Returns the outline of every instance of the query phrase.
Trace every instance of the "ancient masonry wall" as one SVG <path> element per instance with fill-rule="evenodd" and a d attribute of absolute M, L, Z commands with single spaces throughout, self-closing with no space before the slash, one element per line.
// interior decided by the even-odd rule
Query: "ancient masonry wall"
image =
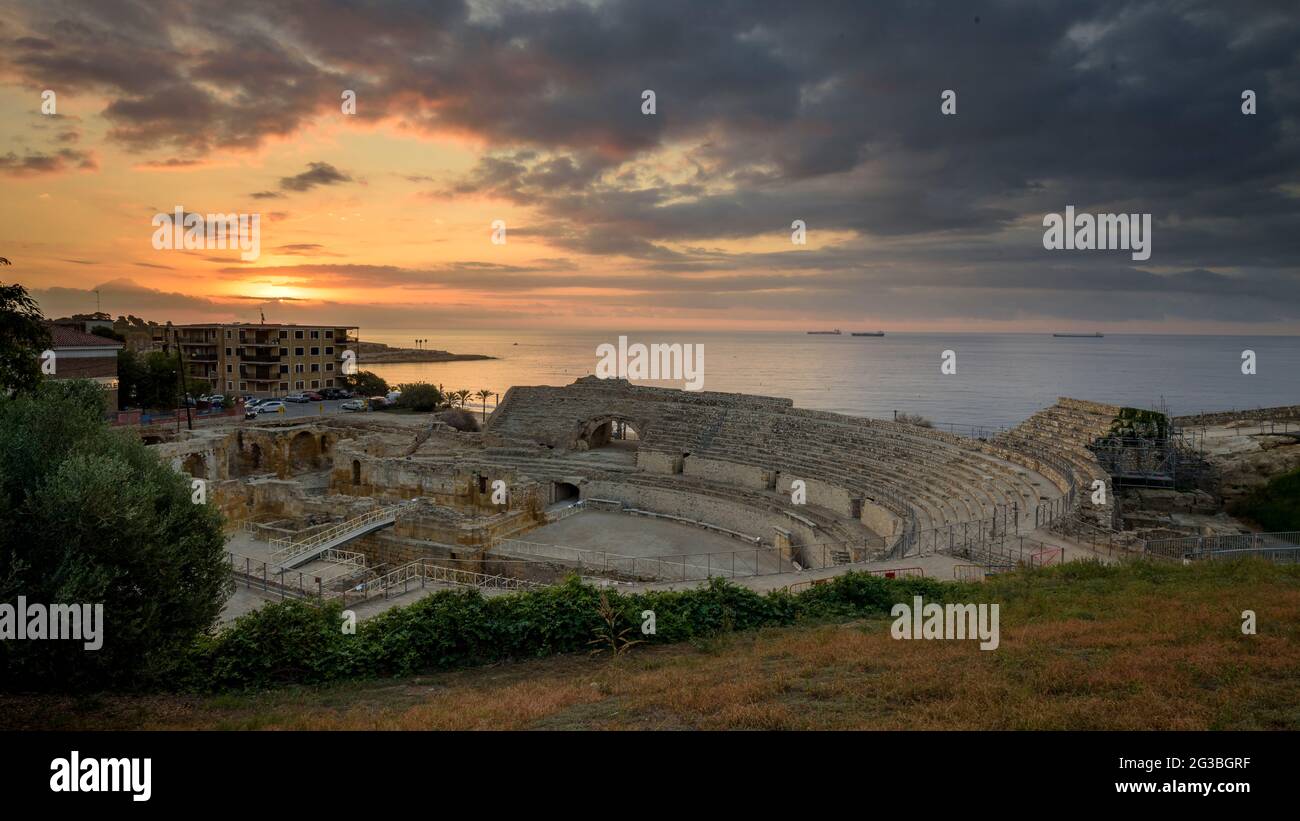
<path fill-rule="evenodd" d="M 795 545 L 813 544 L 825 539 L 819 530 L 776 512 L 760 510 L 743 502 L 699 494 L 688 488 L 680 490 L 634 485 L 617 481 L 589 480 L 581 486 L 582 498 L 609 499 L 622 502 L 628 506 L 709 523 L 745 534 L 760 537 L 764 544 L 772 545 L 777 527 L 789 532 Z M 744 549 L 745 545 L 738 541 L 736 550 Z"/>
<path fill-rule="evenodd" d="M 1174 425 L 1185 427 L 1221 425 L 1236 421 L 1275 421 L 1300 419 L 1300 405 L 1293 405 L 1247 410 L 1235 410 L 1173 417 Z"/>

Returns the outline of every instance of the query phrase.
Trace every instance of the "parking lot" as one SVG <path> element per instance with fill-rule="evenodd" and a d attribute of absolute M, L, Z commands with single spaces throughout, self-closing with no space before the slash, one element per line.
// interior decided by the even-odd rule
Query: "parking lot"
<path fill-rule="evenodd" d="M 349 413 L 338 408 L 345 400 L 325 400 L 318 402 L 296 403 L 286 401 L 284 413 L 276 413 L 260 414 L 258 418 L 296 418 L 308 416 L 318 416 L 345 413 Z"/>

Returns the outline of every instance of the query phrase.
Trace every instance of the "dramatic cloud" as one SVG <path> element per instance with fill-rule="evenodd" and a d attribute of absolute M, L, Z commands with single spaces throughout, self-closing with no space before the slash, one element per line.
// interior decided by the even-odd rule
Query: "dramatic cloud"
<path fill-rule="evenodd" d="M 1131 0 L 1033 3 L 993 0 L 973 10 L 961 4 L 662 0 L 519 2 L 226 2 L 217 16 L 200 4 L 160 0 L 31 0 L 0 14 L 9 34 L 0 67 L 10 84 L 101 98 L 105 139 L 131 152 L 161 152 L 144 167 L 166 168 L 249 154 L 320 129 L 356 129 L 476 146 L 469 169 L 435 177 L 424 164 L 382 169 L 421 202 L 501 200 L 528 216 L 510 232 L 569 258 L 565 264 L 472 268 L 473 261 L 415 267 L 388 266 L 380 248 L 367 264 L 313 270 L 317 284 L 539 293 L 565 287 L 596 291 L 589 304 L 610 309 L 729 310 L 764 318 L 791 313 L 1012 320 L 1027 315 L 1085 319 L 1300 320 L 1300 184 L 1300 17 L 1292 3 Z M 1152 258 L 1138 265 L 1125 254 L 1052 252 L 1041 248 L 1042 216 L 1069 206 L 1088 212 L 1150 213 L 1154 223 Z M 371 165 L 314 161 L 301 173 L 247 183 L 253 200 L 272 200 L 371 177 Z M 0 154 L 0 174 L 30 175 L 96 166 L 91 154 L 48 147 Z M 312 244 L 280 241 L 280 254 L 322 255 Z M 806 222 L 810 245 L 789 245 L 792 221 Z M 339 112 L 344 89 L 356 91 L 356 115 Z M 944 89 L 956 91 L 956 115 L 939 112 Z M 1258 114 L 1241 114 L 1243 90 L 1257 94 Z M 655 92 L 656 113 L 642 114 L 644 90 Z M 96 131 L 79 128 L 58 138 L 70 144 Z"/>

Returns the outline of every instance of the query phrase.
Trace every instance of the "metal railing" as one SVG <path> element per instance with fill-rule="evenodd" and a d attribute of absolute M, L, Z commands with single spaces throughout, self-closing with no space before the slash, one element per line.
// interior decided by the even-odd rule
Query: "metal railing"
<path fill-rule="evenodd" d="M 1270 533 L 1227 534 L 1147 540 L 1139 543 L 1144 554 L 1156 557 L 1183 560 L 1222 559 L 1253 555 L 1277 561 L 1292 562 L 1300 560 L 1300 530 Z"/>
<path fill-rule="evenodd" d="M 401 595 L 410 591 L 414 582 L 419 582 L 419 589 L 426 589 L 430 582 L 482 589 L 511 590 L 523 590 L 540 588 L 547 586 L 537 582 L 496 574 L 490 574 L 435 564 L 424 558 L 420 558 L 381 576 L 345 591 L 327 592 L 325 596 L 341 598 L 346 603 L 368 600 L 382 595 L 386 599 L 393 595 Z M 395 592 L 400 585 L 400 592 Z"/>
<path fill-rule="evenodd" d="M 313 534 L 302 540 L 284 539 L 276 539 L 271 542 L 272 549 L 271 560 L 279 564 L 291 563 L 321 550 L 323 545 L 341 540 L 346 542 L 351 534 L 360 535 L 364 531 L 395 522 L 399 511 L 407 505 L 399 504 L 376 509 Z"/>

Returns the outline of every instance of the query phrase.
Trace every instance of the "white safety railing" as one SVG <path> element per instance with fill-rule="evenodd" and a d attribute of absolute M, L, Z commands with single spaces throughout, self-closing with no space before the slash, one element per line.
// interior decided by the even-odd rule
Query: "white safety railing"
<path fill-rule="evenodd" d="M 358 535 L 378 527 L 394 523 L 400 510 L 404 508 L 405 503 L 372 510 L 355 518 L 338 524 L 316 533 L 302 540 L 276 539 L 271 542 L 272 549 L 271 560 L 276 563 L 287 564 L 295 563 L 324 551 L 330 545 L 343 543 Z"/>

